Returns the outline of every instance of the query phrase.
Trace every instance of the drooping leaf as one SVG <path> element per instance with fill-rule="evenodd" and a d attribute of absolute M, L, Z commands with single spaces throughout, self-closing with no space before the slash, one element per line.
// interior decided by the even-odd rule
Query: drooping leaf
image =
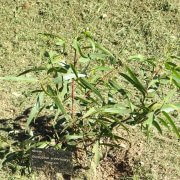
<path fill-rule="evenodd" d="M 75 68 L 74 65 L 70 64 L 72 65 L 70 65 L 72 70 L 74 73 L 77 79 L 78 77 L 78 73 Z"/>
<path fill-rule="evenodd" d="M 57 96 L 53 97 L 51 97 L 55 103 L 56 105 L 67 118 L 67 113 L 59 97 Z"/>
<path fill-rule="evenodd" d="M 163 114 L 164 115 L 171 126 L 173 130 L 179 139 L 180 137 L 180 133 L 174 122 L 170 116 L 164 111 L 162 112 Z"/>
<path fill-rule="evenodd" d="M 79 41 L 81 38 L 79 37 L 80 38 L 76 38 L 73 42 L 73 48 L 84 58 L 88 58 L 88 56 L 84 55 L 82 51 L 81 50 L 81 49 Z"/>
<path fill-rule="evenodd" d="M 26 70 L 18 75 L 18 76 L 22 76 L 23 75 L 31 72 L 35 72 L 42 71 L 48 69 L 45 67 L 37 67 L 33 68 Z"/>
<path fill-rule="evenodd" d="M 121 88 L 117 82 L 113 80 L 109 80 L 109 84 L 115 89 L 116 89 L 118 92 Z"/>
<path fill-rule="evenodd" d="M 90 101 L 84 98 L 77 95 L 75 98 L 77 100 L 78 100 L 83 103 L 87 104 L 92 103 Z"/>
<path fill-rule="evenodd" d="M 85 79 L 79 78 L 79 81 L 87 88 L 91 90 L 104 102 L 104 99 L 98 89 L 96 88 Z"/>
<path fill-rule="evenodd" d="M 117 124 L 121 126 L 129 133 L 129 129 L 125 126 L 126 125 L 117 118 L 115 117 L 110 116 L 112 117 L 107 118 L 106 116 L 106 118 L 111 120 L 111 119 L 115 121 Z"/>
<path fill-rule="evenodd" d="M 167 122 L 161 118 L 159 116 L 158 118 L 159 120 L 162 124 L 163 125 L 170 131 L 170 128 Z"/>
<path fill-rule="evenodd" d="M 120 73 L 121 77 L 122 76 L 135 87 L 144 95 L 142 96 L 145 96 L 145 92 L 144 91 L 141 87 L 142 86 L 140 86 L 133 81 L 129 76 L 123 73 Z"/>
<path fill-rule="evenodd" d="M 137 86 L 141 88 L 144 93 L 146 93 L 146 91 L 144 87 L 141 83 L 137 78 L 135 74 L 134 73 L 130 68 L 126 67 L 127 70 L 131 78 Z"/>
<path fill-rule="evenodd" d="M 108 55 L 111 59 L 112 63 L 115 63 L 116 61 L 116 60 L 113 54 L 108 50 L 104 47 L 98 43 L 96 43 L 96 48 L 101 50 L 104 54 Z"/>
<path fill-rule="evenodd" d="M 152 125 L 156 127 L 156 129 L 160 132 L 158 133 L 162 134 L 162 130 L 158 122 L 154 120 L 152 123 Z"/>

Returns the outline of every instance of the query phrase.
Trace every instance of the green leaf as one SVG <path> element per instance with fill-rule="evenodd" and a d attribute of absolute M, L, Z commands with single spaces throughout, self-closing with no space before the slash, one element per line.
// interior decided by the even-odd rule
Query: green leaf
<path fill-rule="evenodd" d="M 11 76 L 7 76 L 5 77 L 0 77 L 0 80 L 14 81 L 28 82 L 31 83 L 35 83 L 39 80 L 36 78 L 22 77 Z"/>
<path fill-rule="evenodd" d="M 43 106 L 44 96 L 44 92 L 41 92 L 37 97 L 37 98 L 36 102 L 34 106 L 31 110 L 30 114 L 27 120 L 26 126 L 26 130 L 30 129 L 29 128 L 29 126 L 33 119 L 34 120 L 35 119 L 40 111 L 41 107 Z"/>
<path fill-rule="evenodd" d="M 143 125 L 147 127 L 148 131 L 149 131 L 151 127 L 154 120 L 154 112 L 151 112 L 147 114 L 148 118 L 146 121 L 144 121 Z"/>
<path fill-rule="evenodd" d="M 94 71 L 107 71 L 112 70 L 112 68 L 108 66 L 98 66 L 93 69 L 91 70 Z"/>
<path fill-rule="evenodd" d="M 50 95 L 50 97 L 56 105 L 61 111 L 65 116 L 67 118 L 68 118 L 67 113 L 61 101 L 60 96 L 59 98 L 55 91 L 51 88 L 52 87 L 48 85 L 47 88 L 47 92 L 44 90 L 47 94 L 49 97 Z M 42 88 L 44 89 L 43 86 Z"/>
<path fill-rule="evenodd" d="M 52 89 L 50 85 L 47 85 L 47 91 L 48 95 L 52 97 L 55 96 L 56 96 L 56 92 Z"/>
<path fill-rule="evenodd" d="M 179 84 L 180 87 L 180 73 L 178 71 L 174 70 L 172 72 L 172 76 L 175 82 L 176 80 L 177 84 Z"/>
<path fill-rule="evenodd" d="M 91 108 L 86 112 L 82 118 L 83 118 L 83 119 L 88 117 L 96 113 L 98 111 L 93 107 Z"/>
<path fill-rule="evenodd" d="M 129 133 L 129 129 L 124 125 L 125 124 L 121 122 L 118 118 L 110 116 L 112 117 L 109 118 L 105 117 L 110 120 L 111 120 L 111 119 L 115 121 L 115 122 L 121 126 Z"/>
<path fill-rule="evenodd" d="M 22 76 L 23 75 L 31 72 L 35 72 L 44 70 L 48 70 L 47 69 L 46 67 L 36 67 L 34 68 L 33 68 L 26 70 L 18 75 L 18 76 Z"/>
<path fill-rule="evenodd" d="M 171 117 L 164 111 L 162 112 L 163 114 L 164 115 L 171 126 L 173 130 L 177 136 L 179 138 L 180 138 L 180 134 L 179 131 Z"/>
<path fill-rule="evenodd" d="M 142 86 L 140 86 L 133 81 L 129 76 L 123 73 L 120 73 L 121 77 L 122 76 L 128 81 L 135 87 L 144 95 L 142 96 L 145 96 L 145 92 L 144 91 L 141 87 Z"/>
<path fill-rule="evenodd" d="M 100 114 L 101 113 L 116 114 L 123 115 L 130 113 L 130 109 L 129 109 L 125 106 L 121 104 L 116 104 L 114 105 L 105 106 L 100 109 L 99 110 Z"/>
<path fill-rule="evenodd" d="M 112 58 L 112 62 L 115 63 L 115 58 L 113 54 L 108 50 L 98 43 L 96 43 L 96 48 L 100 49 L 103 53 L 108 55 L 108 56 Z"/>
<path fill-rule="evenodd" d="M 82 38 L 78 37 L 80 38 L 76 38 L 73 42 L 73 48 L 84 58 L 88 58 L 88 56 L 86 56 L 82 53 L 81 48 L 79 42 L 79 40 Z"/>
<path fill-rule="evenodd" d="M 146 91 L 144 87 L 141 83 L 136 77 L 136 76 L 132 70 L 130 68 L 126 67 L 127 70 L 131 78 L 134 82 L 136 85 L 136 86 L 141 88 L 141 92 L 142 90 L 145 94 L 146 92 Z"/>
<path fill-rule="evenodd" d="M 158 118 L 162 124 L 163 125 L 170 131 L 170 127 L 169 127 L 167 122 L 161 118 L 158 117 Z"/>
<path fill-rule="evenodd" d="M 121 88 L 117 82 L 113 80 L 109 80 L 109 84 L 116 90 L 119 91 Z"/>
<path fill-rule="evenodd" d="M 51 97 L 56 105 L 67 118 L 67 113 L 59 97 L 57 96 L 53 97 Z"/>
<path fill-rule="evenodd" d="M 93 91 L 104 103 L 104 99 L 101 95 L 101 93 L 96 89 L 98 88 L 96 88 L 86 80 L 81 78 L 79 78 L 79 80 L 83 85 L 84 86 L 89 89 Z"/>
<path fill-rule="evenodd" d="M 158 130 L 161 135 L 162 133 L 162 131 L 160 126 L 158 122 L 154 120 L 152 123 L 154 127 L 155 126 L 157 130 Z"/>
<path fill-rule="evenodd" d="M 75 99 L 80 101 L 81 102 L 87 104 L 91 103 L 92 102 L 79 96 L 76 96 Z"/>
<path fill-rule="evenodd" d="M 76 76 L 76 78 L 78 78 L 78 74 L 74 66 L 72 64 L 70 65 L 72 70 Z"/>
<path fill-rule="evenodd" d="M 43 149 L 49 145 L 49 142 L 47 141 L 42 141 L 44 142 L 40 142 L 36 143 L 36 147 L 40 148 L 44 148 Z"/>

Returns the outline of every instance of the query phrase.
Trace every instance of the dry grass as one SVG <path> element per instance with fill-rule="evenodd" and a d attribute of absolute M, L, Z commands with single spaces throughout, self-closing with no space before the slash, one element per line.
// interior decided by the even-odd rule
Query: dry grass
<path fill-rule="evenodd" d="M 85 0 L 80 1 L 72 0 L 55 0 L 51 1 L 47 0 L 29 1 L 22 0 L 14 1 L 5 0 L 1 1 L 0 14 L 0 76 L 16 74 L 25 69 L 41 63 L 41 58 L 43 51 L 47 48 L 51 48 L 48 44 L 44 44 L 43 40 L 38 35 L 38 33 L 51 33 L 59 35 L 70 43 L 82 30 L 89 29 L 95 37 L 119 57 L 121 61 L 125 62 L 129 55 L 142 54 L 146 56 L 155 56 L 159 62 L 165 60 L 171 55 L 180 55 L 179 42 L 180 32 L 179 34 L 180 22 L 180 4 L 178 0 L 130 0 L 111 0 L 93 0 L 95 1 Z M 143 177 L 142 179 L 180 179 L 180 146 L 175 140 L 168 138 L 160 137 L 156 134 L 155 137 L 149 144 L 143 145 L 144 150 L 141 156 L 141 164 L 134 167 L 137 176 Z M 13 118 L 20 114 L 24 108 L 31 106 L 30 102 L 23 97 L 26 90 L 34 87 L 28 86 L 23 88 L 21 83 L 17 85 L 7 82 L 0 82 L 0 119 L 4 119 Z M 71 61 L 71 56 L 69 53 L 68 60 Z M 139 139 L 144 136 L 139 133 Z"/>

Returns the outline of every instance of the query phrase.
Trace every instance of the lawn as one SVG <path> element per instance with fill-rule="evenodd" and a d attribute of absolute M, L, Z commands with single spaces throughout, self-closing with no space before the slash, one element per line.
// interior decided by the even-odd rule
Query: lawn
<path fill-rule="evenodd" d="M 92 1 L 88 0 L 42 0 L 32 1 L 18 0 L 12 1 L 6 0 L 2 0 L 0 10 L 0 77 L 13 75 L 17 75 L 22 72 L 33 67 L 45 64 L 44 52 L 54 48 L 53 43 L 41 37 L 40 33 L 54 34 L 62 38 L 66 42 L 67 46 L 66 63 L 73 63 L 74 52 L 71 45 L 74 39 L 80 35 L 83 31 L 90 31 L 96 41 L 102 44 L 106 49 L 110 50 L 117 59 L 118 71 L 113 76 L 119 76 L 119 72 L 123 71 L 122 64 L 130 66 L 135 71 L 140 73 L 143 67 L 134 62 L 127 60 L 134 56 L 139 57 L 154 58 L 158 68 L 157 72 L 164 73 L 164 67 L 163 63 L 174 57 L 173 62 L 179 66 L 180 48 L 180 4 L 178 0 L 162 0 L 158 1 L 152 0 L 96 0 Z M 131 147 L 127 147 L 126 143 L 122 145 L 125 149 L 109 149 L 109 156 L 102 160 L 97 170 L 96 178 L 92 173 L 83 169 L 79 170 L 73 179 L 83 179 L 87 175 L 88 179 L 108 179 L 164 179 L 180 179 L 180 144 L 175 135 L 166 131 L 161 136 L 155 128 L 149 141 L 138 126 L 130 126 L 130 135 L 126 138 L 132 142 Z M 12 136 L 19 136 L 17 129 L 23 127 L 27 119 L 29 113 L 28 109 L 32 107 L 35 101 L 35 97 L 30 95 L 28 92 L 37 88 L 38 84 L 25 83 L 0 80 L 0 136 L 6 137 L 9 143 L 17 142 Z M 0 171 L 1 179 L 42 179 L 46 177 L 35 174 L 28 175 L 28 170 L 21 166 L 16 166 L 14 161 L 7 166 L 3 167 Z M 178 128 L 180 127 L 178 111 L 173 115 Z M 180 98 L 177 92 L 172 98 L 173 102 L 179 103 Z M 82 165 L 85 161 L 80 158 L 81 156 L 86 159 L 85 155 L 80 153 L 77 158 Z M 171 90 L 167 88 L 161 90 L 166 96 Z M 7 143 L 1 143 L 1 155 Z M 115 130 L 121 135 L 125 133 L 119 129 Z M 26 76 L 31 78 L 31 74 Z"/>

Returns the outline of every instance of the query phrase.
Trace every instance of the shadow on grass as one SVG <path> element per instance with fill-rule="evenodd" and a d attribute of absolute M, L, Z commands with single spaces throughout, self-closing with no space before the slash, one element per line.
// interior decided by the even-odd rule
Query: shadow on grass
<path fill-rule="evenodd" d="M 63 124 L 66 120 L 63 118 L 58 119 L 57 123 L 53 127 L 53 122 L 54 116 L 41 116 L 31 123 L 30 128 L 32 130 L 33 134 L 26 132 L 26 124 L 31 108 L 28 108 L 19 116 L 14 119 L 0 119 L 0 130 L 2 134 L 6 134 L 10 142 L 10 145 L 4 148 L 0 148 L 0 158 L 7 157 L 3 163 L 8 165 L 14 174 L 17 170 L 17 166 L 21 166 L 21 175 L 25 175 L 30 166 L 29 156 L 32 148 L 35 148 L 38 143 L 48 142 L 50 143 L 53 139 L 56 146 L 60 141 L 63 145 L 63 136 L 66 135 L 60 132 L 64 129 Z M 131 176 L 132 178 L 133 172 L 131 167 L 125 159 L 121 162 L 116 161 L 116 154 L 114 157 L 109 159 L 107 162 L 102 159 L 103 163 L 107 164 L 111 163 L 111 164 L 115 169 L 115 173 L 119 174 L 119 177 L 123 175 L 124 176 Z M 64 143 L 64 147 L 69 151 L 73 152 L 77 151 L 76 146 L 70 146 Z M 82 169 L 87 169 L 82 166 L 78 164 L 74 167 L 74 171 Z M 64 179 L 69 179 L 69 176 L 64 175 Z M 16 166 L 10 166 L 15 162 Z M 10 151 L 13 149 L 13 152 Z"/>

